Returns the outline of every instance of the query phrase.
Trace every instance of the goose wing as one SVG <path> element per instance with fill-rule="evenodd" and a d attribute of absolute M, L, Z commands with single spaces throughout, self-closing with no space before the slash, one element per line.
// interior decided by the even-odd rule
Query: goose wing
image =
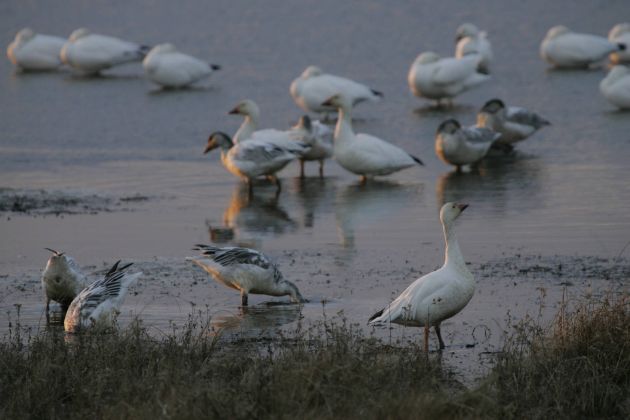
<path fill-rule="evenodd" d="M 128 274 L 123 271 L 133 264 L 132 263 L 119 267 L 120 260 L 111 267 L 105 277 L 94 282 L 80 292 L 75 299 L 76 304 L 80 309 L 81 319 L 85 319 L 96 310 L 99 305 L 108 300 L 116 298 L 120 295 L 123 284 L 123 280 Z"/>
<path fill-rule="evenodd" d="M 506 119 L 510 122 L 534 127 L 539 128 L 545 125 L 549 125 L 551 123 L 539 115 L 524 108 L 509 106 L 506 111 Z"/>
<path fill-rule="evenodd" d="M 446 58 L 442 59 L 437 63 L 432 73 L 432 78 L 435 83 L 441 85 L 448 85 L 461 82 L 468 78 L 471 75 L 475 73 L 479 62 L 481 60 L 481 56 L 477 55 L 472 55 L 459 58 Z"/>
<path fill-rule="evenodd" d="M 254 265 L 264 269 L 267 269 L 273 265 L 266 256 L 258 251 L 252 249 L 239 247 L 216 247 L 208 245 L 198 244 L 192 249 L 200 251 L 202 255 L 212 260 L 216 263 L 225 267 L 244 264 L 249 265 Z"/>

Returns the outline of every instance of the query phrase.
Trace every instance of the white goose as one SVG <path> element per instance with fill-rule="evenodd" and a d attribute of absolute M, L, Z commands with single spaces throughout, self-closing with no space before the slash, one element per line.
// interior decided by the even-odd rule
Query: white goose
<path fill-rule="evenodd" d="M 209 76 L 215 71 L 220 70 L 220 66 L 208 63 L 195 57 L 177 51 L 174 45 L 166 43 L 158 45 L 151 49 L 143 61 L 143 66 L 145 71 L 145 75 L 156 84 L 169 88 L 181 88 L 192 84 Z"/>
<path fill-rule="evenodd" d="M 621 23 L 614 26 L 610 31 L 608 37 L 609 41 L 619 44 L 620 43 L 626 46 L 626 50 L 611 53 L 610 58 L 613 63 L 617 64 L 625 62 L 630 62 L 630 50 L 627 48 L 630 47 L 630 23 Z"/>
<path fill-rule="evenodd" d="M 481 55 L 482 59 L 479 64 L 479 70 L 482 70 L 485 74 L 489 72 L 490 65 L 493 59 L 493 55 L 491 43 L 487 38 L 486 32 L 480 30 L 474 25 L 470 23 L 464 23 L 456 30 L 456 47 L 455 58 L 461 58 L 470 54 L 477 54 Z"/>
<path fill-rule="evenodd" d="M 46 301 L 46 318 L 49 322 L 49 306 L 51 300 L 60 303 L 65 311 L 77 295 L 84 287 L 87 279 L 74 259 L 64 253 L 53 250 L 49 248 L 44 248 L 54 254 L 48 260 L 42 275 L 41 281 Z"/>
<path fill-rule="evenodd" d="M 480 127 L 485 127 L 501 134 L 501 137 L 494 143 L 498 147 L 511 150 L 514 144 L 528 138 L 541 128 L 551 124 L 551 123 L 536 113 L 521 107 L 511 106 L 507 107 L 502 100 L 494 98 L 486 102 L 477 115 L 477 125 Z"/>
<path fill-rule="evenodd" d="M 298 157 L 297 153 L 272 143 L 254 139 L 235 144 L 229 136 L 222 132 L 213 132 L 209 138 L 203 154 L 206 154 L 217 147 L 221 147 L 221 159 L 225 168 L 234 175 L 247 180 L 250 194 L 253 187 L 253 180 L 260 176 L 265 176 L 276 184 L 279 193 L 281 189 L 281 184 L 275 173 L 282 169 L 290 162 Z M 297 147 L 299 143 L 295 142 Z"/>
<path fill-rule="evenodd" d="M 590 34 L 578 33 L 573 32 L 565 26 L 555 26 L 548 31 L 540 47 L 540 53 L 542 58 L 549 63 L 558 68 L 585 68 L 606 58 L 610 53 L 627 49 L 625 45 L 609 41 L 604 37 Z"/>
<path fill-rule="evenodd" d="M 103 278 L 96 281 L 81 291 L 71 303 L 64 321 L 64 328 L 66 332 L 75 333 L 82 329 L 96 325 L 108 326 L 112 323 L 127 294 L 128 287 L 141 276 L 141 272 L 130 274 L 123 271 L 133 264 L 132 263 L 119 267 L 120 260 L 112 266 Z"/>
<path fill-rule="evenodd" d="M 328 99 L 324 104 L 329 107 L 334 107 L 338 109 L 339 115 L 334 134 L 334 143 L 333 148 L 335 160 L 345 169 L 362 177 L 363 182 L 374 176 L 388 175 L 403 169 L 416 165 L 423 165 L 421 160 L 398 147 L 379 138 L 363 133 L 355 134 L 352 127 L 351 110 L 351 104 L 349 100 L 341 95 L 337 94 Z"/>
<path fill-rule="evenodd" d="M 201 267 L 207 272 L 218 282 L 230 288 L 240 291 L 241 295 L 241 306 L 248 306 L 248 294 L 260 294 L 274 296 L 290 295 L 292 301 L 297 303 L 306 302 L 296 285 L 285 279 L 275 264 L 270 261 L 265 255 L 258 251 L 249 248 L 233 247 L 226 247 L 222 248 L 199 244 L 195 246 L 194 250 L 201 251 L 202 257 L 189 257 L 185 259 Z"/>
<path fill-rule="evenodd" d="M 61 49 L 66 42 L 63 38 L 54 36 L 35 33 L 31 28 L 24 28 L 17 33 L 14 40 L 7 48 L 7 55 L 10 61 L 19 69 L 25 70 L 40 71 L 55 70 L 62 65 L 59 55 Z"/>
<path fill-rule="evenodd" d="M 308 112 L 321 113 L 336 111 L 336 108 L 323 105 L 324 102 L 334 94 L 341 94 L 347 97 L 353 106 L 366 101 L 377 102 L 383 97 L 382 93 L 371 88 L 365 85 L 343 77 L 325 73 L 321 68 L 314 66 L 310 66 L 305 69 L 303 73 L 290 84 L 290 93 L 297 105 Z"/>
<path fill-rule="evenodd" d="M 413 282 L 401 295 L 385 308 L 375 314 L 369 319 L 368 324 L 385 324 L 392 323 L 425 328 L 424 341 L 424 349 L 428 352 L 428 343 L 429 327 L 434 326 L 439 342 L 440 350 L 446 348 L 441 335 L 440 323 L 458 313 L 466 306 L 473 296 L 475 287 L 474 277 L 467 268 L 465 261 L 461 253 L 454 228 L 454 222 L 468 206 L 451 202 L 443 205 L 440 212 L 440 217 L 446 242 L 445 261 L 442 267 L 436 271 L 429 273 Z"/>
<path fill-rule="evenodd" d="M 437 156 L 444 162 L 455 166 L 459 172 L 462 166 L 473 164 L 484 158 L 494 143 L 501 135 L 491 129 L 479 127 L 462 127 L 458 121 L 454 119 L 448 119 L 440 124 L 437 130 L 435 142 L 435 148 Z"/>
<path fill-rule="evenodd" d="M 150 49 L 149 47 L 122 40 L 114 37 L 91 33 L 90 31 L 84 28 L 80 28 L 73 32 L 63 47 L 60 54 L 62 61 L 68 65 L 86 74 L 95 74 L 101 71 L 117 65 L 143 60 Z"/>
<path fill-rule="evenodd" d="M 627 66 L 617 65 L 612 68 L 608 74 L 600 83 L 600 92 L 610 103 L 622 109 L 630 109 L 630 70 Z"/>
<path fill-rule="evenodd" d="M 438 106 L 443 98 L 450 103 L 452 98 L 489 80 L 490 76 L 478 72 L 483 57 L 477 54 L 465 56 L 461 58 L 442 58 L 434 52 L 424 52 L 418 56 L 411 66 L 408 76 L 408 82 L 410 89 L 415 96 L 437 100 Z"/>
<path fill-rule="evenodd" d="M 291 138 L 306 144 L 311 148 L 299 158 L 300 164 L 300 177 L 305 178 L 304 167 L 305 161 L 319 161 L 319 174 L 320 178 L 324 177 L 323 169 L 324 167 L 324 161 L 333 155 L 333 131 L 327 126 L 323 124 L 318 120 L 312 121 L 308 115 L 303 115 L 296 125 L 289 130 L 289 134 Z"/>

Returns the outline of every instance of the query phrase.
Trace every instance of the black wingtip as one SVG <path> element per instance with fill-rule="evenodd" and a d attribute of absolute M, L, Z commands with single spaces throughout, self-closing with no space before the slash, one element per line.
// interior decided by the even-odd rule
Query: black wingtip
<path fill-rule="evenodd" d="M 121 261 L 122 260 L 118 260 L 110 269 L 107 273 L 106 276 L 108 276 L 114 273 L 118 270 L 118 266 Z"/>
<path fill-rule="evenodd" d="M 368 323 L 375 319 L 379 317 L 383 314 L 384 310 L 385 309 L 381 309 L 381 310 L 377 312 L 369 318 Z"/>
<path fill-rule="evenodd" d="M 220 65 L 212 64 L 210 66 L 212 70 L 217 71 L 217 70 L 221 70 L 221 66 Z"/>
<path fill-rule="evenodd" d="M 417 163 L 422 166 L 424 166 L 424 163 L 417 157 L 413 155 L 409 154 L 410 157 Z"/>
<path fill-rule="evenodd" d="M 381 92 L 373 89 L 371 89 L 372 93 L 376 96 L 383 98 L 384 96 L 385 95 Z"/>
<path fill-rule="evenodd" d="M 622 43 L 619 43 L 617 44 L 620 51 L 625 51 L 627 48 L 626 44 Z"/>
<path fill-rule="evenodd" d="M 44 249 L 49 251 L 56 255 L 60 255 L 61 254 L 57 251 L 50 248 L 44 248 Z"/>
<path fill-rule="evenodd" d="M 143 45 L 141 45 L 139 49 L 140 53 L 145 56 L 149 53 L 152 48 L 151 46 Z"/>

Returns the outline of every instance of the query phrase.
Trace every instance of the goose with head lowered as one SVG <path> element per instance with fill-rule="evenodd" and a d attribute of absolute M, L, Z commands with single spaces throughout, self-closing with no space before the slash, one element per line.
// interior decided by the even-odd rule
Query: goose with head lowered
<path fill-rule="evenodd" d="M 285 279 L 277 266 L 262 253 L 253 249 L 238 247 L 220 247 L 198 244 L 193 249 L 201 252 L 201 257 L 190 257 L 186 258 L 206 271 L 218 282 L 241 293 L 241 306 L 248 306 L 248 294 L 260 294 L 274 296 L 282 296 L 289 295 L 294 303 L 306 302 L 296 285 Z"/>
<path fill-rule="evenodd" d="M 484 73 L 489 73 L 490 65 L 493 59 L 493 54 L 491 44 L 487 37 L 486 32 L 480 31 L 478 27 L 470 23 L 464 23 L 457 28 L 456 35 L 456 45 L 455 58 L 461 58 L 467 55 L 478 54 L 482 57 L 478 68 Z"/>
<path fill-rule="evenodd" d="M 446 163 L 456 166 L 457 171 L 461 171 L 462 166 L 476 163 L 485 157 L 495 141 L 500 137 L 500 134 L 486 128 L 476 127 L 462 127 L 460 123 L 454 119 L 449 119 L 440 124 L 437 130 L 435 144 L 436 153 L 439 158 Z"/>
<path fill-rule="evenodd" d="M 208 63 L 195 57 L 179 52 L 173 44 L 159 44 L 153 48 L 143 60 L 143 66 L 145 71 L 145 75 L 153 82 L 166 88 L 180 88 L 188 86 L 205 78 L 210 76 L 214 71 L 220 70 L 220 66 Z"/>
<path fill-rule="evenodd" d="M 333 149 L 334 158 L 344 169 L 361 176 L 363 182 L 372 177 L 388 175 L 406 168 L 416 165 L 423 165 L 421 160 L 398 147 L 379 138 L 363 133 L 355 134 L 352 126 L 351 111 L 352 106 L 349 100 L 342 95 L 336 94 L 327 100 L 323 105 L 338 108 L 339 115 L 334 134 Z"/>
<path fill-rule="evenodd" d="M 48 260 L 42 275 L 41 281 L 46 301 L 46 321 L 50 322 L 49 313 L 50 300 L 57 302 L 62 305 L 64 311 L 66 311 L 73 300 L 81 290 L 85 287 L 86 277 L 78 265 L 72 257 L 63 252 L 59 252 L 49 248 L 44 248 L 54 254 Z"/>
<path fill-rule="evenodd" d="M 434 326 L 439 342 L 440 351 L 446 347 L 441 334 L 440 324 L 445 320 L 452 317 L 464 309 L 473 296 L 475 287 L 474 277 L 467 268 L 455 234 L 454 222 L 469 205 L 450 202 L 443 205 L 440 211 L 440 220 L 442 224 L 446 243 L 445 260 L 442 267 L 416 280 L 405 290 L 388 306 L 374 314 L 368 321 L 368 325 L 386 325 L 390 323 L 394 323 L 407 326 L 424 327 L 424 348 L 428 353 L 428 345 L 429 327 Z"/>
<path fill-rule="evenodd" d="M 48 71 L 58 69 L 62 64 L 60 57 L 60 52 L 66 41 L 64 38 L 48 35 L 35 33 L 31 28 L 24 28 L 17 33 L 14 40 L 7 48 L 7 55 L 9 59 L 18 69 L 26 71 Z"/>

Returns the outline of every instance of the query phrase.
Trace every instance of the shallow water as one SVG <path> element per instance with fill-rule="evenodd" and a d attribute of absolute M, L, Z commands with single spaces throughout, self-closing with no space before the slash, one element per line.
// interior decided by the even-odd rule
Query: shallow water
<path fill-rule="evenodd" d="M 627 12 L 627 3 L 520 2 L 484 1 L 463 9 L 459 1 L 339 2 L 321 1 L 189 2 L 184 6 L 167 1 L 107 2 L 3 2 L 0 6 L 0 33 L 7 43 L 26 24 L 40 31 L 64 36 L 80 26 L 144 43 L 171 42 L 183 50 L 224 67 L 198 89 L 164 93 L 143 79 L 140 65 L 129 65 L 107 72 L 107 77 L 86 79 L 67 73 L 15 75 L 7 59 L 0 62 L 0 186 L 112 197 L 145 196 L 151 200 L 130 205 L 130 211 L 107 211 L 94 214 L 37 217 L 5 213 L 0 221 L 0 272 L 8 286 L 0 295 L 2 313 L 22 302 L 24 320 L 40 326 L 41 310 L 38 277 L 48 255 L 43 246 L 66 250 L 91 272 L 120 258 L 135 261 L 147 274 L 144 286 L 159 275 L 161 288 L 138 289 L 127 305 L 157 328 L 166 329 L 170 320 L 184 320 L 193 303 L 237 318 L 222 323 L 255 330 L 266 309 L 245 316 L 237 309 L 238 297 L 181 262 L 193 244 L 203 242 L 236 243 L 260 248 L 278 260 L 286 277 L 292 278 L 314 299 L 302 312 L 308 320 L 322 315 L 321 299 L 328 299 L 327 312 L 343 311 L 352 322 L 363 322 L 415 278 L 441 265 L 443 244 L 436 213 L 443 202 L 454 200 L 470 203 L 458 226 L 463 255 L 477 267 L 489 261 L 523 255 L 548 257 L 597 256 L 612 258 L 623 254 L 630 237 L 630 183 L 626 162 L 630 154 L 630 114 L 618 112 L 599 95 L 598 84 L 606 70 L 551 72 L 538 56 L 538 46 L 548 27 L 560 23 L 581 31 L 604 34 Z M 261 106 L 263 127 L 286 128 L 302 115 L 288 94 L 288 85 L 309 64 L 360 80 L 385 93 L 384 102 L 358 106 L 356 129 L 388 139 L 423 159 L 426 164 L 364 186 L 333 162 L 326 164 L 326 179 L 296 179 L 297 163 L 282 171 L 283 193 L 276 199 L 273 188 L 262 183 L 250 199 L 239 182 L 221 167 L 218 155 L 201 155 L 208 134 L 218 129 L 232 134 L 242 121 L 226 114 L 241 98 L 253 98 Z M 433 151 L 434 131 L 442 120 L 453 116 L 465 124 L 473 123 L 476 110 L 492 96 L 535 110 L 553 123 L 522 144 L 513 155 L 486 160 L 476 172 L 457 174 L 438 160 Z M 488 31 L 495 53 L 492 82 L 459 97 L 453 110 L 437 110 L 409 93 L 406 83 L 407 68 L 419 52 L 430 50 L 452 55 L 455 28 L 469 20 Z M 466 337 L 479 319 L 505 319 L 503 298 L 537 311 L 537 286 L 562 290 L 549 276 L 513 289 L 513 278 L 499 270 L 491 285 L 480 281 L 479 292 L 464 313 L 452 319 L 451 332 Z M 268 317 L 286 320 L 295 314 L 274 309 Z M 194 275 L 198 282 L 186 294 L 177 288 L 191 283 Z M 306 166 L 309 176 L 318 173 L 315 164 Z M 503 285 L 506 292 L 492 295 L 497 285 Z M 165 272 L 160 264 L 174 267 Z M 254 303 L 269 301 L 261 296 Z"/>

